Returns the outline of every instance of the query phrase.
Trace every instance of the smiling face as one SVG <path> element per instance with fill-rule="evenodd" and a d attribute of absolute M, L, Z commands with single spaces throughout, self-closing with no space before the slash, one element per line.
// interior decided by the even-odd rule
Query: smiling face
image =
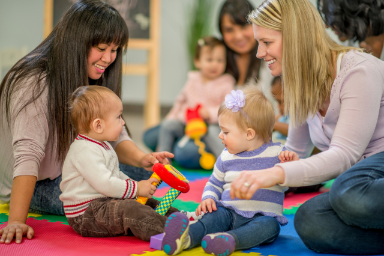
<path fill-rule="evenodd" d="M 105 113 L 104 122 L 105 124 L 103 132 L 103 140 L 106 141 L 117 141 L 125 123 L 123 119 L 122 118 L 123 106 L 121 101 L 117 96 L 113 94 L 114 95 L 111 94 L 108 98 L 108 107 L 106 115 Z"/>
<path fill-rule="evenodd" d="M 228 14 L 224 14 L 221 21 L 221 29 L 224 41 L 229 48 L 238 54 L 242 55 L 243 54 L 249 54 L 256 45 L 256 41 L 254 40 L 253 35 L 252 28 L 250 24 L 243 26 L 234 23 L 230 15 Z"/>
<path fill-rule="evenodd" d="M 247 131 L 238 127 L 235 118 L 230 114 L 224 114 L 219 116 L 218 122 L 221 129 L 219 136 L 229 153 L 236 154 L 249 150 L 251 146 L 250 142 L 247 138 Z"/>
<path fill-rule="evenodd" d="M 107 67 L 115 61 L 117 54 L 118 45 L 117 47 L 114 43 L 108 44 L 103 44 L 105 43 L 92 47 L 89 53 L 87 60 L 87 69 L 88 77 L 94 80 L 96 80 L 100 78 L 104 72 Z"/>
<path fill-rule="evenodd" d="M 254 37 L 259 43 L 258 49 L 256 57 L 265 60 L 273 76 L 280 76 L 282 72 L 282 34 L 280 31 L 269 29 L 259 26 L 255 24 L 252 24 L 253 28 Z"/>
<path fill-rule="evenodd" d="M 226 66 L 226 55 L 225 48 L 223 45 L 219 45 L 212 48 L 208 46 L 203 46 L 201 49 L 199 60 L 195 60 L 195 65 L 201 72 L 203 76 L 204 80 L 208 81 L 216 78 L 223 74 L 225 70 Z"/>

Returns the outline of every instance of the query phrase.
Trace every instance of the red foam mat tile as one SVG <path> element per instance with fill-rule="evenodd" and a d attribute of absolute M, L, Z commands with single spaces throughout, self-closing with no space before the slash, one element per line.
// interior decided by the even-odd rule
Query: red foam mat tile
<path fill-rule="evenodd" d="M 294 194 L 290 194 L 285 197 L 283 205 L 284 208 L 290 208 L 293 206 L 298 206 L 308 200 L 317 195 L 321 194 L 321 192 L 312 192 L 312 193 Z"/>
<path fill-rule="evenodd" d="M 35 234 L 34 238 L 32 240 L 24 239 L 21 244 L 16 244 L 13 242 L 10 244 L 0 244 L 0 255 L 5 256 L 11 255 L 14 256 L 38 256 L 81 256 L 92 256 L 105 255 L 125 256 L 133 254 L 141 254 L 147 251 L 154 251 L 154 249 L 150 249 L 149 243 L 141 240 L 133 236 L 103 237 L 104 238 L 83 237 L 77 234 L 70 226 L 57 223 L 52 223 L 45 220 L 36 220 L 29 217 L 27 224 L 34 228 Z M 0 229 L 6 225 L 4 224 L 0 225 Z"/>

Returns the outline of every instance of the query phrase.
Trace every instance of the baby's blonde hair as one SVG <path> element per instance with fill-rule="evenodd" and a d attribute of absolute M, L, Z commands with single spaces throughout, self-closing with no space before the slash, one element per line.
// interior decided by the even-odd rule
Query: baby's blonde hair
<path fill-rule="evenodd" d="M 284 89 L 285 108 L 285 112 L 289 114 L 293 125 L 303 124 L 309 115 L 314 115 L 323 104 L 330 96 L 331 88 L 335 78 L 334 73 L 335 67 L 332 53 L 338 54 L 347 52 L 351 50 L 363 51 L 358 48 L 342 46 L 333 41 L 327 33 L 322 18 L 312 3 L 307 0 L 266 0 L 248 16 L 249 20 L 256 25 L 266 28 L 282 32 L 282 43 L 283 47 L 282 56 L 282 77 Z"/>
<path fill-rule="evenodd" d="M 269 143 L 272 137 L 272 133 L 275 120 L 275 115 L 273 107 L 271 103 L 261 91 L 254 86 L 248 86 L 240 90 L 245 93 L 245 104 L 241 111 L 236 112 L 232 112 L 232 110 L 226 107 L 225 101 L 222 103 L 219 109 L 218 114 L 219 118 L 222 115 L 230 115 L 235 119 L 237 126 L 241 129 L 245 130 L 251 128 L 255 130 L 257 136 L 259 136 L 265 143 Z"/>
<path fill-rule="evenodd" d="M 90 124 L 94 119 L 99 118 L 103 119 L 105 114 L 109 111 L 107 102 L 110 99 L 106 97 L 112 95 L 118 96 L 108 88 L 101 86 L 90 85 L 88 86 L 82 86 L 76 89 L 73 93 L 70 98 L 69 105 L 70 118 L 71 122 L 75 129 L 77 133 L 83 132 L 88 133 L 90 130 Z"/>

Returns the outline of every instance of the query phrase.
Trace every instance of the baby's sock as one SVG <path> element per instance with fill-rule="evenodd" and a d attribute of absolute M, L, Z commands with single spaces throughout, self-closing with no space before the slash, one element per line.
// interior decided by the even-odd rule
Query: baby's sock
<path fill-rule="evenodd" d="M 180 212 L 186 215 L 187 215 L 188 218 L 190 222 L 190 224 L 192 224 L 196 222 L 203 217 L 204 213 L 202 212 L 198 217 L 194 211 L 192 212 L 190 212 L 182 210 Z"/>
<path fill-rule="evenodd" d="M 175 255 L 182 251 L 183 249 L 187 249 L 190 245 L 191 241 L 190 240 L 190 236 L 188 235 L 189 227 L 189 221 L 188 216 L 184 214 L 179 212 L 175 212 L 170 215 L 167 220 L 165 225 L 164 232 L 164 236 L 162 242 L 162 250 L 169 255 Z"/>
<path fill-rule="evenodd" d="M 231 254 L 235 249 L 235 241 L 233 237 L 230 234 L 226 233 L 215 233 L 204 236 L 201 245 L 205 252 L 211 254 L 223 256 L 227 256 Z"/>

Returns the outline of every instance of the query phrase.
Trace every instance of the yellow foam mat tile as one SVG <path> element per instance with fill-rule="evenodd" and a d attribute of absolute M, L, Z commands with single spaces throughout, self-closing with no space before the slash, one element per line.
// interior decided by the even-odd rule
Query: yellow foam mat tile
<path fill-rule="evenodd" d="M 0 214 L 3 213 L 7 214 L 8 216 L 9 212 L 9 204 L 0 204 Z M 28 213 L 28 217 L 39 217 L 43 215 L 40 214 L 32 213 Z"/>
<path fill-rule="evenodd" d="M 210 254 L 205 253 L 202 247 L 197 247 L 190 250 L 183 251 L 177 255 L 184 256 L 190 255 L 197 256 L 206 256 Z M 133 254 L 130 256 L 167 256 L 167 254 L 163 251 L 158 250 L 151 252 L 145 251 L 145 253 L 143 254 Z M 239 256 L 243 255 L 252 256 L 265 256 L 260 253 L 251 252 L 249 253 L 245 253 L 240 251 L 236 251 L 232 253 L 231 256 Z M 276 255 L 267 255 L 270 256 L 278 256 Z"/>

